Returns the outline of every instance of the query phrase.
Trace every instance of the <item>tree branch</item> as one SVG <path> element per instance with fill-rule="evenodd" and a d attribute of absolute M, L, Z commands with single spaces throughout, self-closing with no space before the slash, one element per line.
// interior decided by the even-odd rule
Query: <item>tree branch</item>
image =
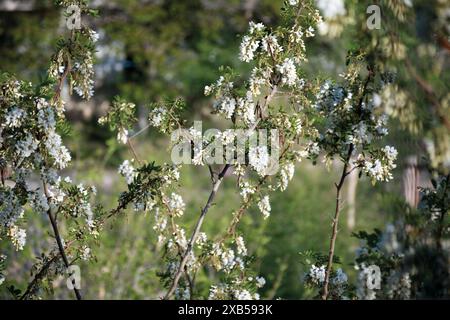
<path fill-rule="evenodd" d="M 325 276 L 322 295 L 322 300 L 327 300 L 329 293 L 329 283 L 332 267 L 334 255 L 336 241 L 338 229 L 338 225 L 341 208 L 341 203 L 340 198 L 341 194 L 341 190 L 344 184 L 346 178 L 353 170 L 348 171 L 349 163 L 353 152 L 355 148 L 355 146 L 352 142 L 349 146 L 347 154 L 344 159 L 344 164 L 343 168 L 339 182 L 335 184 L 336 188 L 336 193 L 335 212 L 332 225 L 332 232 L 330 240 L 329 253 L 328 261 Z M 368 75 L 363 85 L 361 95 L 358 102 L 358 107 L 357 111 L 361 117 L 362 110 L 361 110 L 363 101 L 367 91 L 368 86 L 374 74 L 372 69 L 368 66 Z"/>
<path fill-rule="evenodd" d="M 354 145 L 350 144 L 346 158 L 344 164 L 341 176 L 339 181 L 336 185 L 336 197 L 335 212 L 333 221 L 332 226 L 332 233 L 330 241 L 329 254 L 324 283 L 323 290 L 322 299 L 327 300 L 329 292 L 329 282 L 332 266 L 334 254 L 336 240 L 337 236 L 338 222 L 341 209 L 340 202 L 341 190 L 344 184 L 345 180 L 349 173 L 347 171 L 350 159 L 354 149 Z"/>
<path fill-rule="evenodd" d="M 69 268 L 70 264 L 67 257 L 61 238 L 57 224 L 57 222 L 51 212 L 51 211 L 50 207 L 47 212 L 48 217 L 49 217 L 55 238 L 57 242 L 58 249 L 63 260 L 64 264 L 66 268 Z M 75 282 L 73 279 L 72 282 L 74 284 L 74 288 L 73 289 L 75 293 L 77 300 L 82 300 L 81 294 L 79 290 L 75 287 Z M 47 186 L 45 182 L 43 182 L 43 184 L 44 192 L 48 202 L 50 203 L 50 198 Z"/>

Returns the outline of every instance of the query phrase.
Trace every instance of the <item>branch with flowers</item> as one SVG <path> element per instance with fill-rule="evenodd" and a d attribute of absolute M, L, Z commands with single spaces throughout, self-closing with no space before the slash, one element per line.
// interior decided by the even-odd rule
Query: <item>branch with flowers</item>
<path fill-rule="evenodd" d="M 389 74 L 376 74 L 372 66 L 368 64 L 363 53 L 351 55 L 344 85 L 340 85 L 314 78 L 307 80 L 302 65 L 307 63 L 306 42 L 308 37 L 313 37 L 316 24 L 322 19 L 311 2 L 289 1 L 283 9 L 283 20 L 279 27 L 271 29 L 260 23 L 250 22 L 248 33 L 242 37 L 239 56 L 241 60 L 254 65 L 250 78 L 244 81 L 230 69 L 222 69 L 223 75 L 214 83 L 205 87 L 205 94 L 214 98 L 213 112 L 229 121 L 230 128 L 216 133 L 198 141 L 202 134 L 194 125 L 183 135 L 178 132 L 184 122 L 179 119 L 180 102 L 152 104 L 149 119 L 150 124 L 161 132 L 172 135 L 174 146 L 181 141 L 194 148 L 189 149 L 189 163 L 200 166 L 207 166 L 213 182 L 212 190 L 188 241 L 185 230 L 176 223 L 176 218 L 184 214 L 184 200 L 176 193 L 172 193 L 168 201 L 163 190 L 157 201 L 148 206 L 141 203 L 134 206 L 154 209 L 158 222 L 154 229 L 162 233 L 158 237 L 166 251 L 167 269 L 160 274 L 168 290 L 163 298 L 192 298 L 192 283 L 187 279 L 194 279 L 200 267 L 208 265 L 223 275 L 225 281 L 211 285 L 209 299 L 246 299 L 259 297 L 255 290 L 265 282 L 261 277 L 248 276 L 249 260 L 244 238 L 237 231 L 240 220 L 247 209 L 256 204 L 265 219 L 269 218 L 271 210 L 269 192 L 277 190 L 285 191 L 294 174 L 295 164 L 304 159 L 310 159 L 315 163 L 320 153 L 325 153 L 325 162 L 329 164 L 334 157 L 342 159 L 344 166 L 342 177 L 337 186 L 336 214 L 333 223 L 328 265 L 324 275 L 323 298 L 327 300 L 336 240 L 340 207 L 340 192 L 346 177 L 352 170 L 358 169 L 370 176 L 373 181 L 389 181 L 392 177 L 390 172 L 395 166 L 396 150 L 391 147 L 377 148 L 374 142 L 387 134 L 386 124 L 387 116 L 371 101 L 372 94 L 392 81 Z M 228 171 L 235 175 L 242 199 L 242 205 L 233 214 L 232 222 L 224 234 L 212 240 L 200 229 Z M 268 174 L 270 147 L 244 145 L 246 163 L 239 163 L 235 156 L 237 135 L 234 130 L 247 130 L 248 136 L 260 129 L 277 131 L 281 151 L 277 161 L 281 166 L 276 174 Z M 118 129 L 118 138 L 122 138 L 132 124 L 126 119 L 119 119 L 122 115 L 131 114 L 132 107 L 122 111 L 114 107 L 101 123 L 110 122 L 112 129 Z M 232 148 L 232 157 L 223 156 L 223 166 L 216 179 L 208 159 L 220 148 Z M 129 184 L 134 182 L 135 169 L 129 164 L 135 161 L 126 160 L 119 169 Z M 166 228 L 167 220 L 171 221 L 172 228 Z M 364 72 L 369 73 L 363 81 Z M 120 139 L 124 144 L 128 139 Z"/>
<path fill-rule="evenodd" d="M 126 180 L 127 190 L 121 193 L 116 208 L 108 211 L 99 205 L 90 205 L 98 190 L 59 176 L 59 171 L 67 167 L 71 159 L 69 151 L 62 143 L 61 133 L 66 129 L 65 106 L 61 91 L 65 83 L 83 98 L 88 99 L 93 95 L 93 52 L 97 34 L 87 27 L 71 30 L 68 39 L 60 40 L 45 82 L 35 87 L 5 74 L 1 78 L 0 155 L 2 173 L 1 200 L 1 237 L 8 237 L 17 250 L 23 249 L 25 242 L 25 230 L 21 228 L 25 205 L 48 216 L 57 246 L 37 264 L 34 276 L 21 298 L 39 297 L 39 284 L 46 277 L 63 273 L 78 259 L 88 260 L 93 257 L 88 242 L 97 240 L 106 221 L 123 213 L 131 207 L 136 211 L 152 212 L 155 220 L 153 228 L 164 253 L 165 269 L 158 274 L 167 290 L 163 298 L 190 299 L 198 297 L 195 288 L 196 274 L 207 266 L 216 272 L 219 282 L 210 284 L 208 299 L 259 299 L 258 289 L 265 285 L 265 279 L 251 271 L 252 260 L 238 227 L 242 217 L 251 206 L 257 206 L 264 219 L 271 219 L 270 193 L 276 191 L 285 191 L 294 176 L 295 165 L 306 159 L 316 164 L 320 155 L 328 167 L 335 158 L 343 163 L 342 175 L 336 186 L 336 202 L 328 255 L 319 258 L 326 262 L 326 267 L 312 268 L 307 280 L 318 287 L 322 298 L 342 298 L 347 287 L 343 270 L 333 268 L 341 202 L 341 190 L 349 173 L 358 170 L 370 177 L 373 182 L 391 180 L 397 152 L 392 146 L 379 147 L 379 142 L 387 133 L 387 118 L 372 96 L 393 81 L 392 74 L 376 69 L 365 52 L 350 52 L 346 71 L 340 84 L 309 75 L 306 67 L 308 63 L 306 46 L 308 39 L 313 37 L 322 18 L 312 1 L 285 1 L 279 26 L 270 28 L 261 23 L 250 22 L 248 31 L 242 38 L 238 59 L 253 66 L 250 78 L 241 77 L 232 70 L 223 68 L 219 79 L 205 88 L 205 95 L 213 97 L 213 112 L 228 124 L 228 129 L 205 135 L 195 126 L 183 130 L 186 123 L 180 116 L 185 106 L 181 99 L 150 104 L 149 123 L 162 133 L 171 136 L 173 151 L 188 146 L 188 164 L 206 167 L 212 182 L 211 191 L 190 233 L 179 223 L 186 210 L 186 205 L 179 191 L 180 169 L 184 163 L 165 163 L 158 165 L 141 158 L 134 146 L 130 131 L 135 124 L 135 105 L 119 97 L 114 98 L 108 113 L 98 121 L 115 132 L 119 142 L 129 147 L 132 157 L 121 164 L 118 171 Z M 241 199 L 240 206 L 233 211 L 230 224 L 223 234 L 212 236 L 202 231 L 202 226 L 220 192 L 220 187 L 225 179 L 235 179 Z M 57 1 L 65 8 L 76 3 L 84 14 L 91 14 L 86 1 Z M 275 146 L 259 135 L 259 144 L 252 144 L 250 137 L 257 137 L 260 131 L 271 132 Z M 43 186 L 32 188 L 30 179 L 38 177 Z M 63 218 L 67 236 L 63 236 L 58 224 Z M 221 161 L 220 173 L 216 173 L 213 168 L 214 161 Z M 81 299 L 81 293 L 74 287 L 76 298 Z M 6 168 L 13 173 L 7 177 L 3 174 Z M 226 154 L 217 152 L 226 149 Z"/>
<path fill-rule="evenodd" d="M 69 177 L 61 177 L 59 171 L 68 167 L 71 160 L 70 151 L 63 145 L 61 133 L 67 132 L 68 125 L 65 119 L 65 104 L 61 92 L 67 82 L 71 93 L 73 88 L 82 98 L 89 99 L 93 93 L 93 60 L 94 44 L 98 35 L 86 25 L 71 31 L 67 38 L 62 38 L 58 41 L 56 51 L 52 57 L 46 79 L 37 85 L 20 81 L 5 73 L 1 74 L 0 112 L 1 124 L 0 154 L 2 177 L 2 183 L 0 187 L 1 229 L 1 238 L 8 237 L 17 250 L 22 250 L 26 243 L 26 231 L 19 226 L 24 222 L 24 209 L 28 207 L 38 214 L 44 214 L 48 217 L 57 247 L 48 254 L 44 254 L 34 268 L 37 275 L 20 298 L 29 298 L 37 295 L 40 289 L 38 284 L 45 274 L 49 278 L 59 275 L 66 275 L 66 270 L 79 258 L 87 260 L 91 257 L 91 251 L 87 244 L 89 240 L 98 236 L 97 216 L 101 215 L 101 208 L 91 208 L 91 197 L 97 193 L 95 187 L 86 187 L 82 184 L 75 185 Z M 64 9 L 74 4 L 78 5 L 82 14 L 95 14 L 88 7 L 86 1 L 56 1 L 57 5 Z M 76 283 L 72 279 L 73 289 L 77 299 L 81 299 L 81 293 Z M 68 233 L 63 235 L 58 224 L 58 220 L 64 220 Z M 9 288 L 13 294 L 20 295 L 16 288 Z M 41 186 L 34 186 L 37 179 Z"/>

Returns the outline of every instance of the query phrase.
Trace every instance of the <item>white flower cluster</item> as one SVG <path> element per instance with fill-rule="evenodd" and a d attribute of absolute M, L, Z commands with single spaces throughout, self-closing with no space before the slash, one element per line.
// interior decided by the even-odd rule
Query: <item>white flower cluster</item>
<path fill-rule="evenodd" d="M 227 297 L 227 291 L 228 285 L 224 284 L 221 284 L 217 285 L 212 285 L 209 292 L 208 300 L 215 300 L 226 299 Z"/>
<path fill-rule="evenodd" d="M 388 116 L 379 110 L 379 106 L 374 95 L 368 98 L 368 102 L 360 98 L 355 101 L 355 95 L 349 90 L 342 86 L 336 85 L 326 81 L 321 87 L 316 97 L 315 108 L 326 121 L 325 129 L 320 133 L 318 148 L 323 148 L 326 152 L 325 157 L 329 159 L 338 154 L 342 157 L 349 145 L 353 145 L 353 153 L 357 158 L 354 164 L 369 176 L 375 184 L 376 181 L 388 181 L 392 179 L 392 175 L 391 171 L 396 167 L 395 162 L 397 155 L 395 148 L 388 146 L 381 148 L 376 148 L 373 144 L 375 140 L 385 136 L 388 132 L 386 127 Z M 358 154 L 358 150 L 365 150 L 364 154 Z"/>
<path fill-rule="evenodd" d="M 254 59 L 255 53 L 258 48 L 260 44 L 260 40 L 258 38 L 258 33 L 264 30 L 265 26 L 261 23 L 249 22 L 249 35 L 245 35 L 242 39 L 239 56 L 240 60 L 245 62 L 249 62 Z"/>
<path fill-rule="evenodd" d="M 91 256 L 92 252 L 90 248 L 86 246 L 83 246 L 82 251 L 80 257 L 82 260 L 87 261 L 91 258 Z"/>
<path fill-rule="evenodd" d="M 73 67 L 73 71 L 77 76 L 73 80 L 73 86 L 76 93 L 81 97 L 88 100 L 94 95 L 94 74 L 93 59 L 91 51 L 86 51 L 85 56 L 81 62 L 75 62 Z"/>
<path fill-rule="evenodd" d="M 244 240 L 242 236 L 238 236 L 236 239 L 236 241 L 237 251 L 239 255 L 246 256 L 247 254 L 247 248 L 246 248 Z"/>
<path fill-rule="evenodd" d="M 117 140 L 123 144 L 126 144 L 128 141 L 128 130 L 124 128 L 120 128 L 118 131 L 117 136 Z"/>
<path fill-rule="evenodd" d="M 175 225 L 174 236 L 175 243 L 178 244 L 184 251 L 187 247 L 187 242 L 188 244 L 186 237 L 186 232 L 183 228 L 178 225 Z M 191 254 L 193 254 L 192 252 L 191 250 Z"/>
<path fill-rule="evenodd" d="M 49 130 L 46 141 L 44 143 L 50 156 L 54 159 L 55 164 L 58 169 L 64 169 L 68 164 L 71 160 L 70 154 L 67 148 L 62 144 L 62 140 L 60 135 L 53 130 Z"/>
<path fill-rule="evenodd" d="M 245 265 L 243 260 L 241 256 L 244 256 L 244 252 L 242 251 L 236 255 L 234 250 L 230 248 L 225 248 L 222 244 L 214 243 L 210 253 L 213 263 L 214 268 L 218 271 L 223 271 L 227 273 L 231 273 L 237 266 L 240 270 L 244 270 Z"/>
<path fill-rule="evenodd" d="M 255 103 L 253 99 L 253 95 L 251 91 L 247 91 L 246 96 L 237 98 L 236 105 L 238 110 L 237 111 L 238 115 L 240 115 L 246 125 L 250 125 L 254 123 L 255 123 L 256 119 L 255 108 Z"/>
<path fill-rule="evenodd" d="M 371 143 L 373 139 L 373 135 L 372 134 L 369 130 L 367 125 L 364 121 L 360 121 L 357 125 L 354 125 L 352 129 L 353 133 L 353 134 L 348 137 L 348 141 L 349 143 L 358 144 L 367 144 Z"/>
<path fill-rule="evenodd" d="M 71 210 L 71 214 L 75 217 L 85 217 L 87 227 L 89 228 L 91 234 L 97 235 L 97 231 L 95 230 L 96 226 L 93 213 L 90 202 L 90 195 L 96 193 L 95 187 L 86 187 L 81 183 L 76 186 L 78 195 L 79 195 L 78 200 L 74 207 Z"/>
<path fill-rule="evenodd" d="M 98 42 L 100 36 L 99 35 L 95 30 L 90 29 L 88 32 L 92 42 L 94 43 Z"/>
<path fill-rule="evenodd" d="M 131 184 L 136 176 L 136 172 L 129 160 L 124 160 L 122 164 L 120 165 L 118 169 L 118 173 L 124 177 L 125 177 L 127 184 Z"/>
<path fill-rule="evenodd" d="M 240 60 L 241 60 L 245 62 L 249 62 L 253 60 L 254 58 L 255 53 L 259 46 L 260 41 L 256 39 L 249 35 L 247 35 L 243 37 L 240 47 L 240 52 L 239 56 Z"/>
<path fill-rule="evenodd" d="M 285 84 L 289 86 L 294 86 L 296 83 L 298 78 L 297 77 L 297 73 L 295 63 L 293 59 L 291 58 L 286 58 L 283 62 L 282 64 L 277 65 L 277 70 L 282 76 L 281 80 L 283 85 L 284 84 Z"/>
<path fill-rule="evenodd" d="M 305 32 L 305 36 L 308 37 L 314 37 L 315 35 L 314 31 L 315 32 L 314 28 L 310 26 L 310 27 L 307 28 Z"/>
<path fill-rule="evenodd" d="M 343 87 L 336 85 L 332 84 L 331 81 L 327 80 L 321 85 L 320 89 L 316 95 L 316 100 L 314 106 L 317 110 L 322 111 L 326 111 L 331 112 L 343 102 L 346 97 L 345 92 Z M 349 93 L 347 98 L 351 98 L 353 94 Z"/>
<path fill-rule="evenodd" d="M 339 285 L 341 285 L 347 283 L 348 279 L 348 278 L 344 271 L 340 268 L 339 267 L 336 271 L 336 275 L 335 276 L 332 280 L 333 283 Z"/>
<path fill-rule="evenodd" d="M 57 53 L 53 55 L 48 74 L 54 81 L 45 81 L 36 86 L 32 84 L 15 80 L 12 76 L 2 77 L 0 97 L 2 104 L 0 112 L 0 134 L 1 166 L 6 165 L 12 172 L 7 176 L 0 189 L 0 233 L 9 237 L 16 250 L 22 250 L 26 242 L 26 227 L 20 227 L 19 220 L 23 218 L 24 208 L 27 204 L 37 213 L 48 213 L 52 208 L 55 212 L 63 212 L 60 216 L 68 217 L 67 213 L 77 216 L 82 213 L 85 217 L 88 226 L 92 231 L 95 224 L 88 197 L 94 192 L 94 188 L 85 188 L 81 185 L 74 187 L 68 179 L 62 180 L 57 171 L 66 168 L 71 160 L 70 152 L 64 145 L 56 124 L 64 117 L 64 104 L 62 91 L 65 78 L 71 82 L 69 86 L 86 99 L 93 95 L 93 78 L 94 72 L 92 55 L 94 50 L 91 42 L 95 42 L 99 36 L 91 30 L 84 28 L 79 32 L 88 37 L 88 41 L 78 41 L 80 37 L 71 41 L 62 41 Z M 76 235 L 77 240 L 81 240 L 84 231 Z M 74 234 L 79 231 L 71 228 L 70 232 Z M 42 186 L 36 189 L 36 185 Z"/>
<path fill-rule="evenodd" d="M 381 155 L 380 159 L 376 159 L 372 161 L 368 160 L 360 160 L 363 159 L 362 155 L 358 156 L 357 162 L 363 163 L 363 168 L 366 173 L 374 180 L 383 181 L 388 181 L 393 179 L 391 171 L 396 168 L 395 160 L 396 160 L 398 153 L 394 147 L 386 146 L 381 149 Z"/>
<path fill-rule="evenodd" d="M 184 214 L 185 204 L 182 197 L 179 195 L 175 193 L 172 193 L 168 202 L 168 205 L 171 211 L 175 216 L 179 217 L 183 215 Z"/>
<path fill-rule="evenodd" d="M 320 153 L 320 147 L 318 143 L 316 142 L 308 142 L 308 143 L 305 149 L 304 155 L 312 158 L 317 157 Z"/>
<path fill-rule="evenodd" d="M 11 190 L 7 190 L 0 193 L 0 207 L 1 211 L 0 220 L 0 225 L 6 228 L 8 228 L 15 225 L 17 221 L 23 217 L 24 211 L 20 202 L 20 200 L 15 193 Z"/>
<path fill-rule="evenodd" d="M 216 99 L 213 106 L 216 112 L 225 115 L 226 119 L 231 119 L 235 112 L 238 107 L 244 108 L 248 108 L 247 104 L 252 104 L 252 97 L 247 95 L 248 101 L 242 98 L 235 98 L 232 93 L 233 86 L 233 82 L 226 80 L 222 75 L 215 83 L 205 87 L 205 95 L 209 95 L 213 92 L 217 93 L 216 94 Z"/>
<path fill-rule="evenodd" d="M 208 298 L 210 300 L 231 300 L 229 299 L 238 300 L 259 300 L 260 298 L 259 294 L 257 293 L 252 294 L 248 289 L 243 288 L 240 284 L 241 281 L 236 281 L 231 284 L 225 283 L 221 283 L 217 285 L 213 285 L 211 286 Z"/>
<path fill-rule="evenodd" d="M 289 42 L 299 44 L 302 49 L 302 51 L 306 51 L 306 49 L 305 44 L 303 39 L 304 33 L 302 27 L 298 26 L 297 27 L 293 27 L 290 31 L 289 38 Z"/>
<path fill-rule="evenodd" d="M 5 124 L 7 128 L 13 128 L 23 130 L 23 135 L 18 134 L 10 137 L 17 142 L 15 142 L 15 151 L 18 158 L 22 161 L 32 156 L 38 149 L 40 144 L 43 143 L 49 156 L 51 156 L 55 164 L 58 169 L 64 169 L 70 161 L 71 157 L 69 151 L 62 143 L 61 137 L 56 131 L 56 124 L 54 112 L 47 102 L 42 98 L 36 99 L 37 115 L 38 113 L 37 124 L 42 131 L 39 135 L 41 140 L 39 140 L 30 132 L 26 129 L 20 127 L 27 122 L 27 126 L 35 119 L 27 118 L 27 112 L 14 106 L 6 115 Z M 21 138 L 16 138 L 21 136 Z"/>
<path fill-rule="evenodd" d="M 6 126 L 12 128 L 16 128 L 21 126 L 26 117 L 26 112 L 23 110 L 17 107 L 13 107 L 6 115 L 5 120 L 6 118 Z"/>
<path fill-rule="evenodd" d="M 256 24 L 250 21 L 249 33 L 242 38 L 239 56 L 240 60 L 247 62 L 254 60 L 259 48 L 260 50 L 272 58 L 284 51 L 282 46 L 279 43 L 277 36 L 271 34 L 261 35 L 265 28 L 263 24 Z M 276 66 L 282 77 L 282 83 L 292 87 L 296 84 L 297 74 L 295 63 L 296 63 L 307 58 L 304 56 L 305 48 L 303 36 L 310 37 L 314 37 L 314 28 L 310 25 L 304 32 L 300 26 L 295 25 L 290 31 L 289 36 L 289 41 L 296 44 L 299 44 L 303 52 L 291 58 L 287 58 L 280 64 Z M 320 15 L 317 14 L 312 18 L 318 21 L 322 21 Z M 257 90 L 252 90 L 252 93 L 259 94 Z M 259 80 L 259 78 L 255 78 L 252 76 L 255 80 Z"/>
<path fill-rule="evenodd" d="M 24 214 L 24 210 L 21 203 L 19 198 L 10 190 L 6 190 L 8 191 L 0 192 L 0 225 L 7 230 L 7 233 L 16 249 L 17 250 L 22 250 L 25 244 L 26 240 L 26 231 L 20 228 L 15 224 L 22 218 Z"/>
<path fill-rule="evenodd" d="M 236 300 L 253 300 L 253 296 L 252 295 L 248 290 L 244 289 L 242 290 L 235 290 L 233 294 Z"/>
<path fill-rule="evenodd" d="M 155 225 L 153 226 L 153 230 L 157 231 L 160 233 L 161 233 L 166 229 L 167 223 L 167 218 L 163 215 L 161 213 L 159 207 L 156 207 L 155 210 Z"/>
<path fill-rule="evenodd" d="M 295 166 L 293 162 L 288 162 L 282 166 L 280 170 L 280 178 L 279 187 L 281 191 L 285 191 L 287 188 L 289 183 L 293 178 L 295 171 Z"/>
<path fill-rule="evenodd" d="M 248 200 L 250 195 L 254 194 L 256 191 L 255 187 L 251 186 L 249 182 L 243 181 L 240 184 L 241 192 L 240 190 L 240 194 L 243 198 L 245 202 L 246 201 Z"/>
<path fill-rule="evenodd" d="M 26 242 L 26 230 L 25 230 L 14 225 L 9 228 L 8 232 L 8 236 L 10 237 L 12 242 L 16 249 L 17 250 L 23 250 L 24 247 Z"/>
<path fill-rule="evenodd" d="M 11 97 L 5 91 L 3 97 L 8 104 L 8 98 L 13 97 L 13 100 L 9 101 L 13 106 L 0 115 L 0 137 L 6 161 L 14 171 L 10 178 L 18 186 L 22 188 L 11 188 L 6 185 L 0 193 L 0 222 L 17 250 L 22 250 L 26 241 L 26 230 L 18 227 L 18 220 L 22 218 L 24 213 L 23 205 L 28 202 L 33 210 L 39 213 L 44 213 L 62 203 L 66 195 L 60 187 L 61 179 L 57 174 L 57 170 L 66 168 L 71 159 L 69 151 L 62 143 L 62 138 L 56 131 L 56 120 L 55 107 L 50 105 L 43 97 L 29 97 L 19 102 L 18 101 L 25 97 L 20 90 L 26 90 L 26 84 L 19 82 L 15 82 L 16 88 L 10 91 Z M 34 170 L 47 186 L 47 196 L 42 189 L 31 189 L 28 180 Z M 16 103 L 22 107 L 17 107 Z"/>
<path fill-rule="evenodd" d="M 232 272 L 230 271 L 234 268 L 235 264 L 236 266 L 235 253 L 233 249 L 224 249 L 226 250 L 222 250 L 222 252 L 220 256 L 221 258 L 221 263 L 222 267 L 225 272 Z"/>
<path fill-rule="evenodd" d="M 219 111 L 225 115 L 227 119 L 231 119 L 235 111 L 236 105 L 236 99 L 235 99 L 231 97 L 224 97 L 223 99 L 219 100 L 215 106 Z"/>
<path fill-rule="evenodd" d="M 199 248 L 201 248 L 206 244 L 208 237 L 207 239 L 207 234 L 203 232 L 200 232 L 198 235 L 197 240 L 196 238 L 196 243 Z"/>
<path fill-rule="evenodd" d="M 50 208 L 47 198 L 44 194 L 40 189 L 37 190 L 28 194 L 28 199 L 30 203 L 30 205 L 33 209 L 35 212 L 40 213 L 42 214 L 47 213 Z"/>
<path fill-rule="evenodd" d="M 260 176 L 264 176 L 265 175 L 269 165 L 269 155 L 267 146 L 261 145 L 263 146 L 260 146 L 250 147 L 249 152 L 249 164 Z"/>
<path fill-rule="evenodd" d="M 168 185 L 169 185 L 173 182 L 179 181 L 180 177 L 180 174 L 179 167 L 171 165 L 167 165 L 166 163 L 166 169 L 163 174 L 162 177 L 163 181 Z"/>
<path fill-rule="evenodd" d="M 254 67 L 251 73 L 251 75 L 249 81 L 249 93 L 247 93 L 247 97 L 248 97 L 250 92 L 250 96 L 252 95 L 257 96 L 261 94 L 261 87 L 268 84 L 269 83 L 268 79 L 269 79 L 272 72 L 272 68 L 261 69 L 257 67 Z"/>
<path fill-rule="evenodd" d="M 262 288 L 266 283 L 266 281 L 264 277 L 259 276 L 258 275 L 255 279 L 257 287 L 260 288 Z M 249 280 L 251 280 L 250 278 Z"/>
<path fill-rule="evenodd" d="M 149 113 L 149 120 L 150 124 L 154 127 L 160 127 L 162 124 L 168 112 L 166 108 L 164 107 L 158 107 L 154 109 Z"/>
<path fill-rule="evenodd" d="M 36 103 L 38 110 L 38 124 L 40 128 L 46 131 L 53 129 L 56 125 L 55 115 L 52 107 L 48 104 L 46 100 L 40 98 Z"/>
<path fill-rule="evenodd" d="M 33 137 L 33 135 L 29 133 L 27 133 L 24 139 L 20 140 L 16 143 L 16 149 L 17 155 L 19 159 L 23 160 L 30 157 L 37 149 L 39 145 L 39 141 Z"/>
<path fill-rule="evenodd" d="M 270 55 L 275 55 L 283 51 L 283 48 L 279 45 L 277 37 L 274 35 L 267 35 L 262 38 L 261 43 L 261 47 L 263 51 Z"/>
<path fill-rule="evenodd" d="M 252 21 L 250 21 L 249 24 L 249 32 L 250 34 L 254 34 L 254 33 L 263 31 L 265 29 L 265 25 L 262 23 L 256 23 Z"/>

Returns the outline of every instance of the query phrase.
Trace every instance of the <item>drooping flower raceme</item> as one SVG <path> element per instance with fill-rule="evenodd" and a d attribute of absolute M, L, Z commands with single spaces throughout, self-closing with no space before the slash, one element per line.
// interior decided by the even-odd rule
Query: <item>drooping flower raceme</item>
<path fill-rule="evenodd" d="M 27 230 L 26 220 L 24 216 L 27 209 L 35 214 L 46 214 L 52 221 L 52 230 L 59 245 L 42 254 L 33 269 L 38 273 L 40 268 L 50 268 L 56 272 L 41 271 L 50 281 L 54 276 L 65 273 L 68 263 L 59 259 L 53 261 L 52 257 L 65 254 L 70 261 L 76 260 L 84 242 L 97 235 L 96 216 L 97 211 L 90 206 L 91 196 L 95 193 L 94 188 L 77 186 L 70 179 L 59 177 L 59 170 L 67 168 L 71 160 L 70 152 L 63 142 L 66 124 L 64 118 L 65 104 L 61 94 L 66 80 L 70 81 L 70 88 L 74 88 L 84 99 L 93 95 L 93 57 L 95 36 L 87 26 L 71 32 L 70 39 L 61 38 L 58 42 L 56 53 L 52 56 L 46 81 L 36 84 L 20 81 L 8 74 L 0 73 L 0 150 L 0 168 L 2 176 L 0 187 L 0 237 L 9 238 L 16 250 L 23 250 L 26 244 Z M 36 286 L 29 287 L 24 298 L 37 297 L 42 283 L 38 281 Z M 62 232 L 58 233 L 56 219 L 64 219 L 69 231 L 63 240 Z M 84 2 L 81 6 L 84 13 L 88 11 Z M 70 244 L 72 247 L 70 251 L 62 252 Z M 68 2 L 57 2 L 64 7 Z M 4 175 L 6 168 L 11 174 Z M 43 260 L 49 262 L 42 265 Z"/>

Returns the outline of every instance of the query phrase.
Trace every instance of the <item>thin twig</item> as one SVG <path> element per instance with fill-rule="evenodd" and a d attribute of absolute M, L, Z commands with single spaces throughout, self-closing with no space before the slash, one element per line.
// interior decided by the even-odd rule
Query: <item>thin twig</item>
<path fill-rule="evenodd" d="M 57 86 L 55 90 L 55 94 L 53 97 L 53 102 L 55 102 L 60 98 L 64 82 L 71 70 L 70 60 L 68 60 L 63 73 L 58 82 Z"/>
<path fill-rule="evenodd" d="M 329 292 L 329 281 L 331 273 L 333 261 L 338 228 L 339 217 L 341 210 L 341 202 L 340 200 L 341 190 L 344 184 L 346 177 L 351 173 L 352 169 L 348 172 L 348 168 L 352 154 L 355 148 L 354 144 L 350 144 L 347 154 L 344 160 L 344 164 L 340 180 L 336 185 L 336 195 L 335 212 L 332 224 L 332 232 L 330 240 L 329 253 L 328 261 L 325 276 L 322 295 L 322 300 L 327 300 Z M 358 107 L 357 110 L 360 116 L 362 112 L 362 104 L 366 95 L 369 82 L 370 82 L 373 76 L 373 71 L 369 66 L 368 71 L 369 73 L 364 83 L 358 103 Z"/>
<path fill-rule="evenodd" d="M 354 149 L 354 145 L 350 144 L 343 168 L 340 180 L 336 185 L 336 197 L 335 212 L 332 225 L 332 233 L 330 241 L 329 256 L 325 275 L 322 299 L 327 300 L 329 292 L 329 282 L 332 266 L 336 241 L 338 229 L 338 225 L 339 217 L 341 210 L 341 205 L 340 201 L 341 191 L 345 181 L 345 179 L 348 175 L 347 169 L 349 164 L 350 159 Z"/>
<path fill-rule="evenodd" d="M 51 264 L 55 262 L 59 256 L 57 253 L 55 256 L 48 260 L 36 274 L 32 281 L 28 284 L 27 288 L 20 298 L 18 299 L 23 300 L 25 300 L 30 294 L 34 289 L 36 285 L 41 279 L 45 277 L 47 270 L 50 268 Z"/>
<path fill-rule="evenodd" d="M 216 174 L 213 170 L 211 165 L 208 165 L 208 168 L 210 173 L 210 177 L 213 184 L 216 182 L 215 176 Z"/>
<path fill-rule="evenodd" d="M 47 214 L 50 220 L 55 238 L 57 242 L 58 249 L 63 260 L 64 264 L 66 268 L 69 268 L 70 264 L 67 257 L 61 238 L 57 224 L 57 222 L 51 212 L 51 211 L 50 207 L 47 211 Z M 75 280 L 71 280 L 74 285 L 73 289 L 75 293 L 77 300 L 82 300 L 81 294 L 79 290 L 75 287 Z M 44 181 L 43 184 L 44 192 L 48 202 L 50 203 L 50 198 L 46 183 Z"/>
<path fill-rule="evenodd" d="M 137 161 L 140 164 L 138 165 L 142 165 L 142 163 L 139 156 L 138 155 L 130 139 L 127 139 L 127 143 L 134 157 Z"/>
<path fill-rule="evenodd" d="M 152 125 L 150 123 L 148 124 L 138 131 L 132 135 L 128 137 L 128 139 L 132 139 L 136 137 L 142 133 L 146 130 Z"/>
<path fill-rule="evenodd" d="M 174 279 L 171 286 L 163 299 L 169 299 L 174 292 L 177 286 L 181 276 L 190 254 L 192 250 L 193 245 L 199 233 L 205 217 L 211 205 L 222 182 L 225 175 L 231 166 L 230 164 L 226 164 L 222 171 L 220 173 L 216 181 L 213 186 L 212 190 L 206 203 L 202 210 L 199 218 L 196 225 L 188 244 L 182 260 L 175 275 Z"/>

